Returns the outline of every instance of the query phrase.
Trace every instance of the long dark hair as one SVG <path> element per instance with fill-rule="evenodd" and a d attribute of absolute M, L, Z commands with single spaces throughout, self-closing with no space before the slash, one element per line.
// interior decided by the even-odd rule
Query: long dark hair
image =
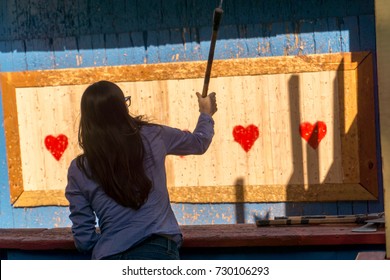
<path fill-rule="evenodd" d="M 144 155 L 144 148 L 140 133 L 141 126 L 148 124 L 141 116 L 135 117 L 130 116 L 123 92 L 116 84 L 108 81 L 99 81 L 89 86 L 84 92 L 81 99 L 81 115 L 78 136 L 78 142 L 84 153 L 77 157 L 77 166 L 91 179 L 100 184 L 106 194 L 122 205 L 137 210 L 145 203 L 152 187 L 152 181 L 146 176 L 143 163 Z"/>

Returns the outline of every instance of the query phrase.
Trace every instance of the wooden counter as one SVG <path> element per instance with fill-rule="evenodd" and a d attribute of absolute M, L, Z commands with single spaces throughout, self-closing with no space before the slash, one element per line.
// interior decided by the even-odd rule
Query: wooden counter
<path fill-rule="evenodd" d="M 360 225 L 355 224 L 321 225 L 317 225 L 265 227 L 257 227 L 253 224 L 225 224 L 223 225 L 189 225 L 181 226 L 184 237 L 183 247 L 188 248 L 207 247 L 205 248 L 220 247 L 261 247 L 284 246 L 327 246 L 331 245 L 335 246 L 348 245 L 385 245 L 385 232 L 384 228 L 380 228 L 375 232 L 364 233 L 351 231 Z M 36 229 L 0 229 L 0 249 L 39 250 L 75 250 L 70 228 Z"/>

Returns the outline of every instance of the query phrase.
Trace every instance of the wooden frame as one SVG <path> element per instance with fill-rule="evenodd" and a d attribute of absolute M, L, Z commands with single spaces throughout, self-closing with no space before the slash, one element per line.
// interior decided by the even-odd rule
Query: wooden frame
<path fill-rule="evenodd" d="M 343 96 L 339 101 L 341 152 L 343 182 L 322 184 L 299 184 L 249 185 L 241 184 L 222 186 L 169 186 L 171 202 L 192 203 L 268 202 L 303 201 L 371 200 L 377 199 L 378 192 L 375 129 L 375 122 L 372 54 L 365 52 L 359 53 L 344 53 L 317 55 L 274 57 L 214 61 L 212 77 L 224 77 L 249 76 L 311 72 L 337 71 L 338 87 Z M 5 129 L 11 201 L 15 207 L 28 207 L 46 205 L 67 205 L 63 190 L 33 191 L 25 191 L 23 185 L 19 136 L 16 100 L 16 89 L 21 88 L 89 84 L 102 79 L 118 82 L 193 79 L 204 77 L 205 62 L 183 62 L 175 63 L 72 69 L 0 73 L 0 80 L 3 99 Z"/>

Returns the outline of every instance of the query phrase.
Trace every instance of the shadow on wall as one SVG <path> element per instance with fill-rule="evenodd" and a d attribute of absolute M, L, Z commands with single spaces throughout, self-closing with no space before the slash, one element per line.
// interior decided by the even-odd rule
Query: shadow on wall
<path fill-rule="evenodd" d="M 297 133 L 300 129 L 300 123 L 302 119 L 301 105 L 302 94 L 300 89 L 302 88 L 300 77 L 297 75 L 292 75 L 288 82 L 288 93 L 292 141 L 291 145 L 292 149 L 293 169 L 288 187 L 301 182 L 309 182 L 306 186 L 302 185 L 300 190 L 291 192 L 291 188 L 287 187 L 287 200 L 297 200 L 297 193 L 304 195 L 314 185 L 324 184 L 324 188 L 326 188 L 326 183 L 332 183 L 332 176 L 341 172 L 343 177 L 350 172 L 357 172 L 352 170 L 340 170 L 345 165 L 338 163 L 334 160 L 324 177 L 320 176 L 321 170 L 320 151 L 316 149 L 320 139 L 320 127 L 315 127 L 312 134 L 305 144 L 303 149 L 301 135 Z M 362 201 L 342 202 L 344 201 L 316 203 L 307 203 L 291 202 L 285 203 L 285 212 L 286 216 L 300 216 L 312 214 L 308 209 L 316 209 L 312 211 L 319 215 L 327 215 L 331 214 L 335 215 L 356 214 L 383 212 L 383 191 L 381 187 L 381 176 L 380 147 L 376 136 L 377 156 L 377 166 L 367 158 L 367 162 L 361 160 L 356 163 L 356 170 L 360 170 L 360 176 L 362 185 L 368 182 L 362 173 L 372 169 L 376 171 L 378 175 L 378 193 L 375 194 L 377 190 L 368 188 L 378 200 L 374 202 Z M 363 139 L 367 128 L 368 134 L 373 131 L 367 127 L 363 127 L 361 122 L 359 129 L 364 133 L 357 135 L 358 118 L 362 119 L 365 117 L 359 116 L 367 109 L 363 109 L 366 105 L 367 100 L 357 99 L 357 114 L 351 123 L 346 124 L 346 92 L 343 91 L 348 87 L 345 83 L 345 77 L 342 64 L 341 62 L 336 76 L 333 81 L 333 112 L 336 114 L 333 119 L 333 123 L 328 123 L 328 129 L 334 129 L 333 138 L 333 143 L 337 143 L 344 139 L 359 139 L 358 141 L 371 144 L 370 140 Z M 340 158 L 340 153 L 354 152 L 353 148 L 342 146 L 341 149 L 333 149 L 333 154 L 332 159 Z M 268 219 L 273 215 L 269 212 L 263 217 L 254 216 L 254 220 L 261 220 Z M 376 127 L 378 127 L 378 110 L 375 110 L 375 119 Z M 361 82 L 363 73 L 358 72 L 358 84 Z M 359 92 L 360 96 L 363 94 L 370 94 L 373 92 Z M 348 207 L 351 207 L 348 212 L 344 212 Z M 377 103 L 374 99 L 375 107 L 377 108 Z M 240 193 L 237 198 L 243 197 Z M 238 217 L 236 223 L 240 223 Z M 352 58 L 353 62 L 357 60 Z M 237 185 L 238 188 L 242 183 Z M 336 133 L 339 129 L 340 133 Z M 375 131 L 377 135 L 379 131 Z"/>

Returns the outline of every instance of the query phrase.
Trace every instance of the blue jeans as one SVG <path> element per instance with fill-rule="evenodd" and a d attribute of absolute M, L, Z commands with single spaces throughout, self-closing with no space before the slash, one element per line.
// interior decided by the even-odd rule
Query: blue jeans
<path fill-rule="evenodd" d="M 109 260 L 180 260 L 179 251 L 176 242 L 165 237 L 157 235 L 152 235 L 152 236 L 143 241 L 135 246 L 123 252 L 110 256 L 103 258 Z"/>

